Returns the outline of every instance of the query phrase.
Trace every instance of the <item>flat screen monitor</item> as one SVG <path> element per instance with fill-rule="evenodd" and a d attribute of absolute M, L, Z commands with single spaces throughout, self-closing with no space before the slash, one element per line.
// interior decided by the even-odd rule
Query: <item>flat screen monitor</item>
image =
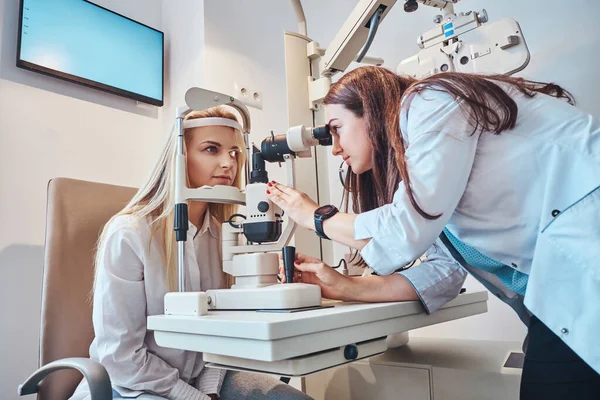
<path fill-rule="evenodd" d="M 163 106 L 164 84 L 164 33 L 85 0 L 21 0 L 20 6 L 17 63 L 18 67 L 52 76 L 143 102 L 159 106 Z"/>

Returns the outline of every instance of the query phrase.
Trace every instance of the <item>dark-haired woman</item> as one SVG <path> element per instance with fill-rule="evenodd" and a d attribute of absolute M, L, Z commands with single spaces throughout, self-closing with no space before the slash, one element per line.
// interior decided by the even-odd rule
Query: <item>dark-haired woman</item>
<path fill-rule="evenodd" d="M 353 214 L 338 212 L 334 206 L 319 206 L 304 194 L 272 182 L 268 196 L 301 226 L 359 251 L 363 261 L 379 275 L 366 278 L 350 278 L 337 273 L 319 260 L 299 256 L 296 265 L 303 281 L 320 285 L 325 296 L 338 299 L 368 301 L 399 301 L 420 299 L 428 312 L 432 312 L 456 295 L 465 269 L 514 310 L 528 327 L 526 356 L 521 383 L 521 399 L 600 399 L 600 173 L 600 121 L 575 106 L 572 96 L 560 86 L 503 76 L 446 73 L 419 80 L 402 77 L 380 67 L 361 67 L 347 74 L 333 85 L 324 101 L 327 121 L 334 139 L 333 154 L 341 156 L 350 167 L 346 182 L 346 200 L 351 200 Z M 419 266 L 395 274 L 399 268 L 426 253 L 423 267 Z"/>

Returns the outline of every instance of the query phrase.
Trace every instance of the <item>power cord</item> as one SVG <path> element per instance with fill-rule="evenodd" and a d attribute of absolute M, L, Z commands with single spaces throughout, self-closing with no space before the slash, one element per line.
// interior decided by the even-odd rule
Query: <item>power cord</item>
<path fill-rule="evenodd" d="M 413 260 L 413 261 L 395 270 L 393 273 L 396 273 L 404 271 L 412 267 L 413 267 L 417 260 Z M 377 272 L 373 270 L 372 273 L 372 275 L 379 276 L 379 274 Z"/>
<path fill-rule="evenodd" d="M 339 168 L 338 169 L 338 174 L 341 184 L 344 189 L 346 188 L 344 178 L 344 165 L 345 161 L 342 161 Z"/>
<path fill-rule="evenodd" d="M 333 269 L 337 269 L 341 267 L 343 265 L 341 272 L 344 275 L 348 275 L 348 271 L 347 264 L 346 260 L 343 257 L 338 264 L 337 266 L 332 266 Z"/>
<path fill-rule="evenodd" d="M 246 216 L 242 214 L 232 214 L 227 221 L 232 228 L 236 228 L 236 229 L 241 227 L 241 224 L 235 224 L 234 219 L 235 218 L 241 218 L 245 220 L 246 218 Z"/>

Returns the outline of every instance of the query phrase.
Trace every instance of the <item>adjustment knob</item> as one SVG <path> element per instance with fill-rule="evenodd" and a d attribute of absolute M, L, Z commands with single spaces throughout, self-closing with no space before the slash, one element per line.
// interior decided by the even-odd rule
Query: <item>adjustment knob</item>
<path fill-rule="evenodd" d="M 346 345 L 344 349 L 344 355 L 345 359 L 350 360 L 355 360 L 358 356 L 358 348 L 354 345 Z"/>
<path fill-rule="evenodd" d="M 286 283 L 293 283 L 294 272 L 295 266 L 294 268 L 295 254 L 295 246 L 285 246 L 282 250 L 282 255 L 286 280 Z"/>
<path fill-rule="evenodd" d="M 259 202 L 257 207 L 260 212 L 265 213 L 269 210 L 269 204 L 266 202 L 264 201 L 260 201 L 262 202 Z"/>
<path fill-rule="evenodd" d="M 477 18 L 479 22 L 479 23 L 483 24 L 488 22 L 489 20 L 489 18 L 486 10 L 484 9 L 482 9 L 482 11 L 477 13 Z"/>
<path fill-rule="evenodd" d="M 407 12 L 413 12 L 417 10 L 418 8 L 418 4 L 416 0 L 405 0 L 404 7 L 404 11 Z"/>

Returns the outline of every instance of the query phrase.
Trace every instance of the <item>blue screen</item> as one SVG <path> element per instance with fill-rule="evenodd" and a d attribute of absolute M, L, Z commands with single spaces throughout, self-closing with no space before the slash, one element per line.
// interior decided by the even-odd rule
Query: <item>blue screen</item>
<path fill-rule="evenodd" d="M 100 83 L 161 101 L 163 96 L 163 34 L 157 31 L 82 0 L 23 0 L 23 16 L 21 34 L 20 59 L 40 66 Z"/>

